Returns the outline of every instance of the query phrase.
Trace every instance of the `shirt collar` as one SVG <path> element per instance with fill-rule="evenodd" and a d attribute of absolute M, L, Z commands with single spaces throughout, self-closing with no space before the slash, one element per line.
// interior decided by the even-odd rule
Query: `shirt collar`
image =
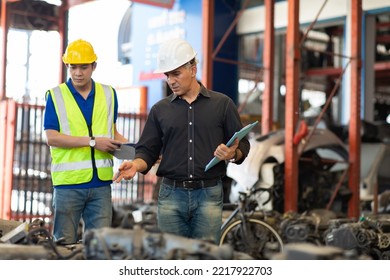
<path fill-rule="evenodd" d="M 74 87 L 71 81 L 71 78 L 69 78 L 67 82 L 66 83 L 66 84 L 70 90 L 73 95 L 78 94 L 79 94 L 77 90 Z M 95 90 L 95 83 L 93 79 L 92 80 L 92 90 L 91 88 L 92 95 L 94 94 Z"/>
<path fill-rule="evenodd" d="M 201 82 L 198 82 L 200 86 L 200 91 L 199 93 L 203 96 L 207 98 L 210 98 L 210 95 L 208 91 L 203 85 Z M 171 98 L 170 102 L 172 102 L 178 98 L 180 97 L 178 96 L 177 95 L 173 93 Z"/>

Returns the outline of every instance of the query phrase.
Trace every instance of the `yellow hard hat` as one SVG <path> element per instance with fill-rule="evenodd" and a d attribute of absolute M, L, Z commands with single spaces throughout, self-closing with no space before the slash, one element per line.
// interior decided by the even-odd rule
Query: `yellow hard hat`
<path fill-rule="evenodd" d="M 157 57 L 157 68 L 153 73 L 164 73 L 169 72 L 179 67 L 192 60 L 196 56 L 196 52 L 188 42 L 182 39 L 174 39 L 165 42 L 161 44 Z"/>
<path fill-rule="evenodd" d="M 68 46 L 62 58 L 63 62 L 66 64 L 89 64 L 94 62 L 98 59 L 91 44 L 85 40 L 79 39 L 78 40 L 71 42 Z"/>

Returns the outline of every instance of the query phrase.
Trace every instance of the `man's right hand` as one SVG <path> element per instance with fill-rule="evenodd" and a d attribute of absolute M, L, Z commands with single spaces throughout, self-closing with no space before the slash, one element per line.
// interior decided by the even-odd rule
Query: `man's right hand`
<path fill-rule="evenodd" d="M 113 181 L 117 183 L 119 183 L 122 179 L 127 180 L 129 180 L 133 178 L 138 170 L 137 169 L 137 165 L 132 161 L 124 161 L 120 166 L 118 169 L 118 171 L 114 174 Z"/>

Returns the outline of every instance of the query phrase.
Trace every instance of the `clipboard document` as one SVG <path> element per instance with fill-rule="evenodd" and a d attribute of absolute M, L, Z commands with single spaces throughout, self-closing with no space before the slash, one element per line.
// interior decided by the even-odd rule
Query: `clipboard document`
<path fill-rule="evenodd" d="M 230 147 L 234 142 L 237 138 L 239 141 L 245 137 L 253 128 L 257 125 L 258 121 L 256 121 L 244 127 L 240 130 L 234 133 L 234 134 L 229 140 L 226 144 L 226 146 Z M 214 166 L 220 161 L 217 157 L 215 157 L 206 165 L 205 170 L 206 171 L 207 171 Z"/>
<path fill-rule="evenodd" d="M 110 152 L 113 156 L 117 158 L 117 159 L 130 160 L 134 159 L 135 155 L 135 144 L 131 143 L 123 143 L 115 151 L 111 152 Z"/>

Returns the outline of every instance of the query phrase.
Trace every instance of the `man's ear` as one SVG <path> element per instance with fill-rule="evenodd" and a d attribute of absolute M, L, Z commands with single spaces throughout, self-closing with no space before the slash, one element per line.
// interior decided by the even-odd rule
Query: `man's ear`
<path fill-rule="evenodd" d="M 197 67 L 195 66 L 191 68 L 192 70 L 192 77 L 195 77 L 197 72 Z"/>

